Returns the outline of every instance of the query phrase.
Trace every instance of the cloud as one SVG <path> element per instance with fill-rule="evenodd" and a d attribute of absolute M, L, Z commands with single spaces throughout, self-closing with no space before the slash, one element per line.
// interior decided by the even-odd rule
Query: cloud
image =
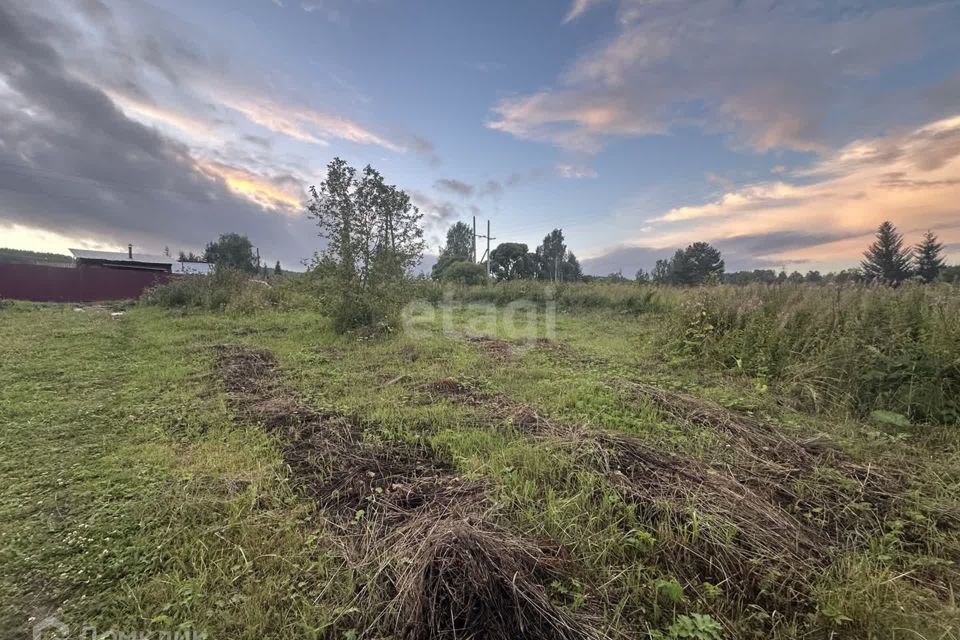
<path fill-rule="evenodd" d="M 638 269 L 642 268 L 649 272 L 658 259 L 667 259 L 674 254 L 675 248 L 665 247 L 652 247 L 618 246 L 609 249 L 598 255 L 590 257 L 581 257 L 580 261 L 585 274 L 602 276 L 613 273 L 622 272 L 625 277 L 632 278 Z"/>
<path fill-rule="evenodd" d="M 555 167 L 559 176 L 569 179 L 573 179 L 596 178 L 598 174 L 595 170 L 590 167 L 580 165 L 560 164 Z"/>
<path fill-rule="evenodd" d="M 198 163 L 199 169 L 206 174 L 222 180 L 230 190 L 255 202 L 265 208 L 293 215 L 302 215 L 307 197 L 304 181 L 292 175 L 262 175 L 244 168 L 211 161 Z"/>
<path fill-rule="evenodd" d="M 455 179 L 447 178 L 435 180 L 434 188 L 439 190 L 448 192 L 463 197 L 468 197 L 473 195 L 476 190 L 474 186 L 465 182 Z"/>
<path fill-rule="evenodd" d="M 778 263 L 804 260 L 822 263 L 850 263 L 858 257 L 879 223 L 887 219 L 894 221 L 912 243 L 927 228 L 940 232 L 943 242 L 960 241 L 960 132 L 960 117 L 948 117 L 908 130 L 879 137 L 854 140 L 802 169 L 778 173 L 777 180 L 750 184 L 723 193 L 710 202 L 677 207 L 647 219 L 648 230 L 635 243 L 647 246 L 683 246 L 698 239 L 713 242 L 753 257 Z"/>
<path fill-rule="evenodd" d="M 132 7 L 122 3 L 108 7 L 97 0 L 83 3 L 67 3 L 54 0 L 36 0 L 36 14 L 58 17 L 51 25 L 58 35 L 51 43 L 60 52 L 70 72 L 106 92 L 132 118 L 160 127 L 195 146 L 212 146 L 241 131 L 240 138 L 254 125 L 269 134 L 324 147 L 335 141 L 377 146 L 403 153 L 406 145 L 390 139 L 351 118 L 292 98 L 277 82 L 276 74 L 247 64 L 242 69 L 231 66 L 231 58 L 217 50 L 209 50 L 203 38 L 187 38 L 196 31 L 170 13 L 147 6 Z M 346 83 L 335 74 L 327 74 L 340 90 Z"/>
<path fill-rule="evenodd" d="M 453 194 L 461 198 L 480 197 L 478 198 L 500 196 L 508 189 L 522 186 L 535 181 L 543 177 L 546 173 L 541 169 L 536 168 L 531 170 L 513 172 L 502 179 L 488 179 L 475 184 L 452 178 L 444 178 L 434 181 L 434 188 L 438 190 Z"/>
<path fill-rule="evenodd" d="M 377 145 L 395 152 L 403 152 L 404 148 L 374 133 L 348 118 L 303 106 L 292 106 L 261 97 L 234 96 L 227 94 L 220 94 L 220 101 L 226 106 L 244 115 L 248 120 L 276 133 L 282 134 L 301 141 L 328 147 L 330 139 L 338 139 L 360 144 Z"/>
<path fill-rule="evenodd" d="M 564 24 L 570 22 L 576 19 L 589 10 L 593 5 L 597 4 L 598 0 L 574 0 L 571 5 L 571 6 L 563 20 Z"/>
<path fill-rule="evenodd" d="M 439 200 L 419 191 L 411 191 L 410 195 L 412 203 L 419 208 L 424 215 L 424 225 L 428 231 L 433 230 L 445 225 L 449 222 L 461 215 L 461 209 L 457 204 L 447 200 Z"/>
<path fill-rule="evenodd" d="M 420 136 L 412 135 L 408 146 L 413 152 L 426 160 L 429 164 L 434 165 L 440 164 L 440 158 L 436 151 L 434 144 L 429 140 Z"/>
<path fill-rule="evenodd" d="M 900 6 L 878 3 L 844 10 L 810 0 L 776 3 L 765 0 L 620 0 L 616 35 L 597 49 L 582 54 L 550 87 L 525 95 L 503 99 L 494 106 L 487 127 L 524 139 L 546 142 L 570 150 L 597 152 L 613 137 L 664 134 L 679 126 L 696 126 L 709 133 L 729 134 L 736 143 L 761 151 L 784 149 L 823 152 L 832 140 L 831 122 L 850 102 L 851 89 L 903 63 L 914 61 L 928 48 L 929 28 L 957 10 L 953 5 L 919 2 Z M 856 105 L 856 112 L 848 112 L 848 129 L 871 121 L 863 116 L 870 105 Z M 571 5 L 568 21 L 584 13 L 594 2 L 579 0 Z"/>
<path fill-rule="evenodd" d="M 125 115 L 102 90 L 69 72 L 61 55 L 48 43 L 60 41 L 58 26 L 29 12 L 0 5 L 0 85 L 5 87 L 4 100 L 0 102 L 0 166 L 0 224 L 26 229 L 120 245 L 130 242 L 145 247 L 199 247 L 224 231 L 247 233 L 263 254 L 293 265 L 315 248 L 309 223 L 305 218 L 289 218 L 272 213 L 248 198 L 237 195 L 226 177 L 204 173 L 186 145 Z"/>
<path fill-rule="evenodd" d="M 722 252 L 727 272 L 760 269 L 772 269 L 778 271 L 791 265 L 798 268 L 809 263 L 809 259 L 801 257 L 782 259 L 769 256 L 786 251 L 801 251 L 813 247 L 854 239 L 859 250 L 870 239 L 862 234 L 839 233 L 807 233 L 800 230 L 756 234 L 748 234 L 721 239 L 711 242 Z M 670 259 L 677 249 L 683 248 L 686 244 L 681 244 L 652 247 L 622 245 L 608 249 L 596 255 L 581 260 L 585 273 L 592 275 L 605 275 L 620 271 L 627 277 L 633 277 L 639 268 L 650 272 L 658 259 Z"/>

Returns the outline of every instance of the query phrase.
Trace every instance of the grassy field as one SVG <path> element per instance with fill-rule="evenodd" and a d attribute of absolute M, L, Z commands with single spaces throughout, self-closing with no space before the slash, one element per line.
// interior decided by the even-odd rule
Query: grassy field
<path fill-rule="evenodd" d="M 53 615 L 73 630 L 196 632 L 210 638 L 933 638 L 960 639 L 960 613 L 954 599 L 960 555 L 960 440 L 956 412 L 957 290 L 859 294 L 857 299 L 760 298 L 746 317 L 728 304 L 744 293 L 605 295 L 617 304 L 593 304 L 588 290 L 571 290 L 560 296 L 555 331 L 536 341 L 511 340 L 503 326 L 484 325 L 481 309 L 449 302 L 415 331 L 370 338 L 334 335 L 325 316 L 313 309 L 254 303 L 225 311 L 137 306 L 115 316 L 106 308 L 7 304 L 0 313 L 0 638 L 26 638 L 36 623 Z M 876 296 L 900 296 L 881 311 Z M 498 294 L 502 303 L 528 292 Z"/>

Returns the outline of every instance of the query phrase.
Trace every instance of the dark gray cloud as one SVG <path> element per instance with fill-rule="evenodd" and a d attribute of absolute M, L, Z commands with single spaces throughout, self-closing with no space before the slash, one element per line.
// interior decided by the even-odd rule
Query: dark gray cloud
<path fill-rule="evenodd" d="M 543 178 L 547 173 L 542 169 L 537 168 L 525 171 L 520 171 L 512 173 L 502 180 L 490 179 L 474 184 L 453 178 L 443 178 L 435 181 L 434 188 L 464 198 L 468 198 L 473 196 L 482 197 L 500 196 L 508 189 L 522 186 Z"/>
<path fill-rule="evenodd" d="M 14 223 L 78 237 L 94 237 L 122 244 L 130 242 L 146 248 L 173 247 L 199 247 L 221 232 L 234 231 L 248 234 L 264 255 L 291 265 L 310 255 L 317 244 L 307 219 L 273 214 L 232 193 L 224 182 L 201 173 L 186 146 L 125 116 L 103 91 L 68 71 L 60 54 L 50 45 L 66 33 L 61 26 L 30 11 L 28 5 L 0 4 L 0 79 L 7 88 L 0 105 L 0 223 Z M 87 2 L 87 9 L 98 12 L 106 9 L 98 2 Z"/>
<path fill-rule="evenodd" d="M 845 239 L 862 236 L 870 229 L 862 231 L 810 233 L 787 231 L 736 236 L 710 242 L 722 252 L 727 272 L 758 269 L 778 269 L 807 262 L 798 260 L 788 261 L 767 259 L 762 257 L 775 253 L 807 248 Z M 591 275 L 605 275 L 622 270 L 625 276 L 632 277 L 638 269 L 651 270 L 658 259 L 669 259 L 679 247 L 652 248 L 648 247 L 617 247 L 599 256 L 582 260 L 584 272 Z"/>
<path fill-rule="evenodd" d="M 419 156 L 425 159 L 429 164 L 434 165 L 440 164 L 440 158 L 436 151 L 435 146 L 431 141 L 421 136 L 416 135 L 412 135 L 408 146 Z"/>
<path fill-rule="evenodd" d="M 468 197 L 473 195 L 476 190 L 474 186 L 465 182 L 456 179 L 448 178 L 435 180 L 434 188 L 438 190 L 448 192 L 463 197 Z"/>
<path fill-rule="evenodd" d="M 757 234 L 747 234 L 718 240 L 712 243 L 725 254 L 748 261 L 754 256 L 761 256 L 807 248 L 842 240 L 858 237 L 870 232 L 870 229 L 855 231 L 809 232 L 793 231 L 779 231 Z"/>
<path fill-rule="evenodd" d="M 632 278 L 638 269 L 642 268 L 647 271 L 651 271 L 657 259 L 667 259 L 674 254 L 675 249 L 665 248 L 633 247 L 617 247 L 604 254 L 590 258 L 584 258 L 580 260 L 584 273 L 590 275 L 606 275 L 622 271 L 625 277 Z"/>
<path fill-rule="evenodd" d="M 410 195 L 412 203 L 419 208 L 424 215 L 424 224 L 428 231 L 445 225 L 463 214 L 459 205 L 448 200 L 440 200 L 432 197 L 419 191 L 411 191 Z"/>

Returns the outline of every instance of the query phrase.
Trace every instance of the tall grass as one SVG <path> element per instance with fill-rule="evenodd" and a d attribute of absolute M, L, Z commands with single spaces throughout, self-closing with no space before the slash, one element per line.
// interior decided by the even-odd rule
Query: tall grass
<path fill-rule="evenodd" d="M 878 409 L 898 413 L 916 422 L 960 424 L 960 288 L 952 285 L 888 287 L 850 286 L 841 288 L 794 285 L 771 286 L 758 285 L 746 287 L 715 287 L 685 291 L 682 302 L 669 308 L 666 328 L 677 350 L 720 367 L 742 371 L 803 408 L 818 411 L 841 408 L 863 416 Z"/>
<path fill-rule="evenodd" d="M 251 278 L 249 274 L 231 269 L 218 269 L 209 276 L 192 275 L 179 276 L 164 284 L 156 286 L 146 291 L 139 301 L 143 304 L 170 308 L 193 309 L 246 313 L 268 309 L 319 308 L 323 298 L 308 290 L 309 284 L 294 276 L 287 276 L 264 279 Z"/>
<path fill-rule="evenodd" d="M 415 282 L 415 293 L 417 297 L 431 302 L 486 303 L 504 306 L 519 299 L 541 304 L 554 303 L 561 309 L 609 309 L 617 311 L 640 313 L 665 309 L 668 300 L 676 298 L 678 290 L 663 287 L 641 286 L 628 283 L 557 283 L 538 281 L 521 280 L 476 286 L 441 283 L 434 281 L 423 280 Z"/>
<path fill-rule="evenodd" d="M 435 303 L 481 303 L 504 305 L 518 300 L 557 305 L 558 309 L 572 311 L 608 310 L 621 313 L 649 314 L 651 331 L 661 335 L 674 354 L 697 360 L 698 365 L 750 375 L 757 386 L 802 409 L 815 412 L 840 411 L 863 417 L 878 410 L 898 414 L 916 423 L 960 424 L 960 286 L 951 284 L 927 285 L 909 284 L 896 289 L 863 285 L 844 286 L 799 284 L 700 287 L 687 289 L 622 283 L 559 283 L 520 281 L 471 286 L 418 280 L 403 282 L 404 296 Z M 331 302 L 336 296 L 329 279 L 309 275 L 272 279 L 266 284 L 234 271 L 222 270 L 209 277 L 184 277 L 146 292 L 142 302 L 159 306 L 242 312 L 270 309 L 310 309 L 332 315 Z"/>

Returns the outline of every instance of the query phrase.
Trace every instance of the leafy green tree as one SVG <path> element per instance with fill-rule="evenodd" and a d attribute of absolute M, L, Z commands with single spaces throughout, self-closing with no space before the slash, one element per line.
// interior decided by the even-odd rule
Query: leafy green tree
<path fill-rule="evenodd" d="M 499 281 L 505 281 L 517 279 L 531 279 L 537 276 L 537 264 L 536 255 L 529 252 L 527 244 L 519 243 L 501 243 L 491 252 L 490 261 L 491 274 Z"/>
<path fill-rule="evenodd" d="M 916 273 L 927 283 L 937 280 L 945 265 L 942 255 L 943 245 L 938 241 L 937 237 L 933 232 L 928 230 L 924 235 L 921 241 L 917 246 L 915 250 L 916 262 Z"/>
<path fill-rule="evenodd" d="M 696 242 L 683 249 L 678 249 L 669 261 L 658 260 L 654 273 L 654 281 L 680 285 L 698 285 L 710 282 L 720 282 L 724 272 L 724 263 L 719 250 L 704 242 Z"/>
<path fill-rule="evenodd" d="M 670 260 L 664 259 L 658 259 L 655 264 L 654 270 L 651 274 L 651 278 L 654 283 L 663 284 L 668 283 L 670 278 Z"/>
<path fill-rule="evenodd" d="M 612 272 L 602 278 L 602 280 L 607 282 L 624 283 L 628 281 L 626 277 L 625 278 L 623 274 L 621 269 L 616 272 Z"/>
<path fill-rule="evenodd" d="M 178 260 L 182 262 L 204 262 L 204 256 L 194 254 L 192 251 L 185 253 L 184 251 L 180 251 L 178 256 Z"/>
<path fill-rule="evenodd" d="M 719 250 L 704 242 L 695 242 L 684 250 L 687 272 L 688 284 L 701 284 L 711 281 L 719 281 L 724 272 L 724 263 Z"/>
<path fill-rule="evenodd" d="M 463 222 L 459 221 L 451 226 L 447 233 L 446 240 L 446 245 L 443 252 L 450 255 L 455 256 L 463 260 L 471 260 L 473 257 L 473 232 L 470 226 Z"/>
<path fill-rule="evenodd" d="M 671 284 L 680 285 L 689 285 L 696 284 L 694 277 L 692 265 L 689 260 L 686 251 L 682 249 L 678 249 L 670 260 L 667 279 Z"/>
<path fill-rule="evenodd" d="M 310 186 L 312 200 L 308 205 L 308 216 L 316 220 L 327 246 L 323 253 L 315 257 L 314 270 L 333 279 L 336 286 L 332 288 L 338 297 L 334 311 L 334 328 L 339 331 L 391 321 L 406 299 L 408 273 L 420 260 L 424 247 L 420 211 L 411 204 L 409 196 L 395 186 L 386 184 L 381 174 L 368 165 L 360 174 L 339 157 L 328 163 L 326 178 L 318 188 Z"/>
<path fill-rule="evenodd" d="M 561 229 L 554 229 L 548 235 L 544 237 L 543 243 L 536 248 L 536 254 L 539 268 L 538 278 L 549 280 L 559 280 L 562 274 L 560 270 L 560 263 L 564 261 L 566 257 L 566 245 L 564 241 L 564 237 Z"/>
<path fill-rule="evenodd" d="M 581 266 L 573 253 L 567 251 L 562 229 L 553 229 L 544 239 L 542 244 L 538 246 L 535 252 L 538 265 L 538 270 L 537 278 L 555 281 L 569 281 L 582 280 L 583 276 Z"/>
<path fill-rule="evenodd" d="M 561 266 L 562 281 L 569 282 L 579 281 L 583 279 L 583 275 L 581 266 L 575 255 L 571 252 L 568 252 L 566 258 Z"/>
<path fill-rule="evenodd" d="M 650 283 L 651 279 L 651 274 L 650 274 L 640 267 L 635 275 L 635 281 L 640 284 Z"/>
<path fill-rule="evenodd" d="M 218 267 L 227 267 L 250 273 L 257 273 L 259 269 L 251 241 L 244 235 L 233 233 L 227 233 L 219 236 L 218 240 L 208 243 L 204 253 L 204 261 L 214 264 Z"/>
<path fill-rule="evenodd" d="M 462 284 L 473 285 L 484 284 L 487 280 L 487 274 L 485 265 L 461 260 L 453 263 L 444 271 L 442 278 L 444 282 L 454 282 Z"/>
<path fill-rule="evenodd" d="M 912 275 L 911 268 L 912 255 L 909 248 L 905 248 L 903 238 L 890 221 L 885 221 L 879 226 L 875 240 L 864 254 L 864 259 L 861 263 L 861 269 L 866 280 L 897 286 Z"/>
<path fill-rule="evenodd" d="M 852 268 L 843 270 L 835 274 L 829 274 L 827 281 L 839 284 L 857 283 L 863 281 L 863 274 L 857 269 Z"/>
<path fill-rule="evenodd" d="M 467 224 L 458 221 L 447 230 L 446 243 L 431 271 L 431 276 L 435 279 L 442 279 L 443 275 L 447 268 L 458 262 L 473 262 L 473 231 Z"/>

